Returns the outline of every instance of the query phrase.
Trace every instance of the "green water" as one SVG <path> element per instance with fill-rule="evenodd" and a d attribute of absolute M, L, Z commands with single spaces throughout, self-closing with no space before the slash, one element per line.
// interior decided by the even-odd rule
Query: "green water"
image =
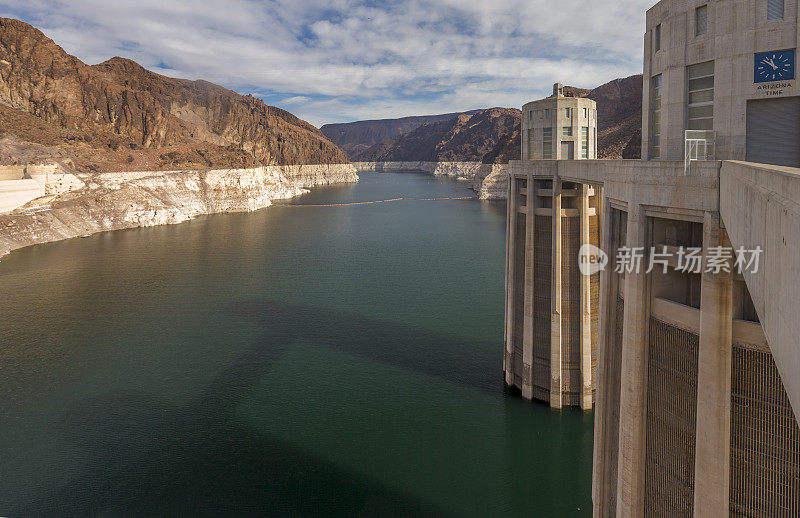
<path fill-rule="evenodd" d="M 413 201 L 341 207 L 273 207 L 253 213 L 208 216 L 180 225 L 108 233 L 20 250 L 0 262 L 0 389 L 0 516 L 197 516 L 201 515 L 474 516 L 590 515 L 592 415 L 575 410 L 556 412 L 505 393 L 502 382 L 504 206 L 475 200 Z M 359 184 L 325 188 L 286 203 L 299 204 L 342 203 L 400 197 L 470 196 L 466 184 L 408 173 L 363 175 Z"/>

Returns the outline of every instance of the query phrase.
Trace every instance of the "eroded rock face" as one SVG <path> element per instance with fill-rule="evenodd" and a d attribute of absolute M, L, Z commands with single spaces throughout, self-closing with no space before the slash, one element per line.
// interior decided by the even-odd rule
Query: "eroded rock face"
<path fill-rule="evenodd" d="M 72 184 L 73 189 L 38 198 L 10 213 L 0 215 L 0 257 L 15 249 L 35 244 L 65 239 L 98 232 L 130 228 L 180 223 L 204 214 L 253 211 L 271 205 L 272 200 L 289 198 L 301 194 L 308 188 L 333 183 L 358 181 L 354 166 L 348 164 L 329 165 L 271 166 L 254 168 L 200 171 L 144 172 L 110 173 L 85 176 Z"/>
<path fill-rule="evenodd" d="M 62 128 L 76 130 L 89 128 L 121 136 L 119 141 L 101 139 L 103 147 L 145 149 L 184 145 L 175 152 L 178 157 L 196 152 L 216 167 L 228 162 L 242 163 L 242 154 L 251 155 L 257 163 L 265 165 L 347 163 L 347 157 L 316 128 L 283 110 L 268 106 L 252 96 L 244 96 L 208 82 L 173 79 L 150 72 L 133 61 L 117 57 L 90 67 L 67 53 L 38 30 L 19 20 L 0 18 L 0 103 Z M 91 135 L 80 134 L 77 138 L 91 139 Z M 5 131 L 14 131 L 6 123 Z"/>
<path fill-rule="evenodd" d="M 483 168 L 479 174 L 473 179 L 473 189 L 478 195 L 479 199 L 486 200 L 503 200 L 507 199 L 509 178 L 508 173 L 508 164 L 492 164 L 487 168 Z"/>

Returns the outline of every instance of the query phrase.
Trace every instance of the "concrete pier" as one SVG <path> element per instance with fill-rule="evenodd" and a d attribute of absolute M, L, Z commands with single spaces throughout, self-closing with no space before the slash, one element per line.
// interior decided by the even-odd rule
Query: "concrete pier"
<path fill-rule="evenodd" d="M 642 269 L 625 273 L 624 286 L 625 310 L 623 320 L 621 369 L 620 398 L 619 448 L 617 499 L 619 505 L 618 512 L 623 516 L 642 516 L 644 512 L 645 446 L 647 363 L 647 314 L 648 298 L 646 277 Z M 627 246 L 645 248 L 646 222 L 642 209 L 633 202 L 627 218 Z"/>
<path fill-rule="evenodd" d="M 587 275 L 580 275 L 580 345 L 581 400 L 580 407 L 585 410 L 591 410 L 593 405 L 593 390 L 592 357 L 593 346 L 592 333 L 592 306 L 591 277 Z M 585 184 L 579 184 L 580 246 L 591 245 L 590 232 L 590 203 L 589 196 L 590 188 Z"/>
<path fill-rule="evenodd" d="M 523 336 L 523 366 L 522 397 L 530 401 L 533 397 L 533 335 L 534 301 L 535 286 L 534 281 L 534 255 L 526 252 L 525 259 L 524 327 Z M 526 219 L 525 250 L 532 250 L 534 245 L 535 221 L 535 212 L 532 201 L 535 197 L 535 189 L 533 179 L 529 176 L 526 180 Z"/>
<path fill-rule="evenodd" d="M 697 438 L 695 456 L 695 493 L 694 510 L 697 517 L 713 517 L 727 514 L 729 503 L 730 454 L 731 367 L 733 335 L 732 331 L 733 317 L 732 280 L 733 262 L 729 259 L 726 263 L 729 270 L 716 273 L 706 272 L 702 274 L 697 390 L 702 396 L 697 399 Z M 730 247 L 726 232 L 720 225 L 719 214 L 706 213 L 703 226 L 703 247 L 708 257 L 708 250 L 713 247 Z"/>
<path fill-rule="evenodd" d="M 552 190 L 552 248 L 551 263 L 552 267 L 551 284 L 550 360 L 550 406 L 556 408 L 562 408 L 562 291 L 561 287 L 562 275 L 562 220 L 561 216 L 562 204 L 561 183 L 556 175 L 553 179 Z"/>

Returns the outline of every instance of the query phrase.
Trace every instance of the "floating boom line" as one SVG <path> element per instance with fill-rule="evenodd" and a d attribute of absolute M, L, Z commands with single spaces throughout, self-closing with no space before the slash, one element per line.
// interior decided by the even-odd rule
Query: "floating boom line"
<path fill-rule="evenodd" d="M 475 196 L 470 196 L 466 197 L 452 197 L 430 198 L 424 198 L 404 197 L 391 199 L 370 201 L 344 203 L 330 204 L 285 204 L 273 205 L 277 207 L 326 207 L 349 206 L 386 203 L 408 200 L 415 201 L 435 201 L 458 200 L 470 200 L 479 199 Z"/>

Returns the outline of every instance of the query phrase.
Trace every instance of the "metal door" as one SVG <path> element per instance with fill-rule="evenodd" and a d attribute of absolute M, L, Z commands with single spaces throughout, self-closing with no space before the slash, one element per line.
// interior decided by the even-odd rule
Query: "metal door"
<path fill-rule="evenodd" d="M 746 150 L 748 162 L 796 167 L 800 167 L 800 97 L 780 98 L 748 101 L 747 106 Z"/>

